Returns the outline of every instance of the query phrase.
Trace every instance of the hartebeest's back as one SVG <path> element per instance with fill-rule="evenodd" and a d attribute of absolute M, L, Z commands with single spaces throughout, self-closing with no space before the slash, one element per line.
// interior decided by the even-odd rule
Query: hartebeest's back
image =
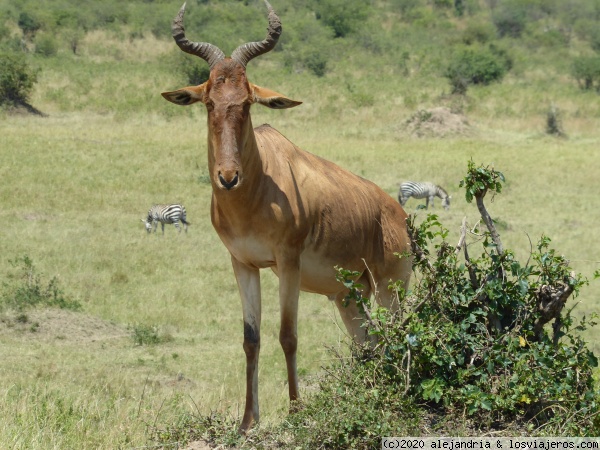
<path fill-rule="evenodd" d="M 281 325 L 279 338 L 286 358 L 290 401 L 298 399 L 298 382 L 296 366 L 298 299 L 300 289 L 323 294 L 335 302 L 351 336 L 360 341 L 366 338 L 356 303 L 343 306 L 348 289 L 335 280 L 335 265 L 357 271 L 366 297 L 374 293 L 378 302 L 387 307 L 397 307 L 397 301 L 387 287 L 390 280 L 402 280 L 407 287 L 411 272 L 410 246 L 405 223 L 406 215 L 400 205 L 374 184 L 344 170 L 332 163 L 300 149 L 271 127 L 265 125 L 254 130 L 250 114 L 250 106 L 256 103 L 275 109 L 290 108 L 301 104 L 276 92 L 250 83 L 246 77 L 246 64 L 253 58 L 269 51 L 275 46 L 281 32 L 281 22 L 266 0 L 269 11 L 268 35 L 263 41 L 243 44 L 228 57 L 214 45 L 202 42 L 190 42 L 185 36 L 183 25 L 184 5 L 173 22 L 172 32 L 176 42 L 183 51 L 199 56 L 210 64 L 210 77 L 206 83 L 161 94 L 168 100 L 181 106 L 201 102 L 207 107 L 208 160 L 212 189 L 211 219 L 215 229 L 229 251 L 242 302 L 244 326 L 244 349 L 246 356 L 246 405 L 240 430 L 245 431 L 259 419 L 258 394 L 258 357 L 260 349 L 261 297 L 259 268 L 270 268 L 278 274 Z"/>
<path fill-rule="evenodd" d="M 283 229 L 287 235 L 293 229 L 298 236 L 283 236 L 279 239 L 296 240 L 303 243 L 301 281 L 303 290 L 324 294 L 329 297 L 334 297 L 344 288 L 335 279 L 334 265 L 362 272 L 369 266 L 377 280 L 387 277 L 386 284 L 390 279 L 408 281 L 404 261 L 393 254 L 408 251 L 409 240 L 406 229 L 406 213 L 394 199 L 374 184 L 324 159 L 298 148 L 272 127 L 264 125 L 255 129 L 256 138 L 265 176 L 269 183 L 258 195 L 262 203 L 277 204 L 282 210 L 287 209 L 292 213 L 285 216 L 289 222 Z M 250 222 L 257 220 L 248 216 Z"/>

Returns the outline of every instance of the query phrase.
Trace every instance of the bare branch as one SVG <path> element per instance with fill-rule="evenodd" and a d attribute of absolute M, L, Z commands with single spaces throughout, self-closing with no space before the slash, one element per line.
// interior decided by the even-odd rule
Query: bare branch
<path fill-rule="evenodd" d="M 537 339 L 541 338 L 544 325 L 555 318 L 554 331 L 554 342 L 557 343 L 558 338 L 558 334 L 561 324 L 560 314 L 568 298 L 573 292 L 576 280 L 576 276 L 575 272 L 571 272 L 569 276 L 571 283 L 562 283 L 555 285 L 543 285 L 537 290 L 536 295 L 538 310 L 541 315 L 534 325 L 534 332 Z"/>
<path fill-rule="evenodd" d="M 466 234 L 467 230 L 466 225 L 466 216 L 462 219 L 462 224 L 460 230 L 460 237 L 457 245 L 455 250 L 455 254 L 458 255 L 464 244 L 465 246 Z"/>
<path fill-rule="evenodd" d="M 479 211 L 483 220 L 487 227 L 490 232 L 491 237 L 493 241 L 496 246 L 498 254 L 503 254 L 503 245 L 501 241 L 492 219 L 484 205 L 483 200 L 486 192 L 485 192 L 476 195 L 476 203 Z"/>

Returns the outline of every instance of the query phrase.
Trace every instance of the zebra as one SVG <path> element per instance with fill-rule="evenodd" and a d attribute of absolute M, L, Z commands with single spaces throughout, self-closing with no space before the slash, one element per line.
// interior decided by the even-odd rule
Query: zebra
<path fill-rule="evenodd" d="M 431 201 L 432 207 L 434 206 L 433 201 L 435 196 L 442 198 L 442 206 L 447 210 L 450 206 L 450 200 L 451 198 L 443 188 L 431 182 L 418 182 L 408 181 L 401 184 L 398 195 L 398 200 L 403 207 L 411 196 L 417 199 L 426 198 L 426 202 L 425 209 L 428 209 L 429 202 Z"/>
<path fill-rule="evenodd" d="M 173 223 L 180 233 L 181 229 L 179 226 L 179 221 L 183 224 L 185 232 L 187 233 L 187 228 L 190 224 L 186 218 L 186 210 L 184 206 L 180 204 L 161 204 L 157 205 L 153 205 L 148 212 L 147 219 L 141 219 L 145 224 L 146 229 L 149 234 L 154 226 L 154 232 L 156 232 L 159 221 L 161 224 L 162 232 L 164 236 L 164 225 Z"/>

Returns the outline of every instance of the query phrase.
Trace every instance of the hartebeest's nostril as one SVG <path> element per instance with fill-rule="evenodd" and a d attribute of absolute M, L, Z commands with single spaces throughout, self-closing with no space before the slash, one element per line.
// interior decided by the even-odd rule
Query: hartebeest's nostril
<path fill-rule="evenodd" d="M 236 171 L 234 177 L 229 181 L 226 180 L 221 173 L 220 171 L 218 175 L 219 180 L 223 187 L 224 187 L 228 190 L 230 190 L 237 185 L 237 184 L 239 180 L 239 175 L 237 171 Z"/>

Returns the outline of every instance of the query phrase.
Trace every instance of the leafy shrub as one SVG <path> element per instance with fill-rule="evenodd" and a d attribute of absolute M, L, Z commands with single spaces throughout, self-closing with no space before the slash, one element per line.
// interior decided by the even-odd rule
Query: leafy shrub
<path fill-rule="evenodd" d="M 20 13 L 18 21 L 18 25 L 21 29 L 24 35 L 28 36 L 33 37 L 38 30 L 40 29 L 41 25 L 36 19 L 27 12 L 24 11 Z"/>
<path fill-rule="evenodd" d="M 15 53 L 0 53 L 0 105 L 4 104 L 13 105 L 26 103 L 37 79 L 38 72 L 30 67 L 25 61 L 23 56 Z"/>
<path fill-rule="evenodd" d="M 366 20 L 369 12 L 368 4 L 360 0 L 325 0 L 316 4 L 316 10 L 317 18 L 323 21 L 325 24 L 333 29 L 336 37 L 344 37 L 359 29 Z"/>
<path fill-rule="evenodd" d="M 55 56 L 58 51 L 58 45 L 55 38 L 52 36 L 47 34 L 43 34 L 37 36 L 35 40 L 35 53 L 43 56 L 48 57 Z"/>
<path fill-rule="evenodd" d="M 591 33 L 590 38 L 590 44 L 593 50 L 597 52 L 598 53 L 600 53 L 600 30 L 598 27 L 594 27 Z"/>
<path fill-rule="evenodd" d="M 510 66 L 510 60 L 506 56 L 493 51 L 492 49 L 476 48 L 469 47 L 458 51 L 452 58 L 447 67 L 444 75 L 450 82 L 452 89 L 452 93 L 462 94 L 466 93 L 467 89 L 470 84 L 481 84 L 486 85 L 496 81 L 501 81 Z"/>
<path fill-rule="evenodd" d="M 454 5 L 455 15 L 461 18 L 464 14 L 466 7 L 464 0 L 454 0 Z"/>
<path fill-rule="evenodd" d="M 584 57 L 579 57 L 574 60 L 572 68 L 572 74 L 581 89 L 585 90 L 589 90 L 595 87 L 598 90 L 600 90 L 600 57 L 598 56 L 589 57 L 583 56 Z"/>
<path fill-rule="evenodd" d="M 210 73 L 209 66 L 203 61 L 199 60 L 199 58 L 194 58 L 181 54 L 178 56 L 179 60 L 179 71 L 185 75 L 187 83 L 191 85 L 200 85 L 209 79 Z"/>
<path fill-rule="evenodd" d="M 547 112 L 546 119 L 546 133 L 552 135 L 559 137 L 565 137 L 565 132 L 563 131 L 562 118 L 560 112 L 553 103 Z"/>
<path fill-rule="evenodd" d="M 499 236 L 482 202 L 487 192 L 501 192 L 504 175 L 486 167 L 476 167 L 470 162 L 467 176 L 460 184 L 466 188 L 467 202 L 474 199 L 489 231 L 483 234 L 482 255 L 473 259 L 467 250 L 465 223 L 458 246 L 450 245 L 446 240 L 448 233 L 432 214 L 417 227 L 413 218 L 409 224 L 419 281 L 397 315 L 380 308 L 372 310 L 368 301 L 360 295 L 362 286 L 353 284 L 350 296 L 363 310 L 369 332 L 378 337 L 380 344 L 374 349 L 368 345 L 355 351 L 371 375 L 372 387 L 380 390 L 397 385 L 395 395 L 410 395 L 416 401 L 443 408 L 446 412 L 465 411 L 479 424 L 500 424 L 515 421 L 535 424 L 538 430 L 567 435 L 591 435 L 600 425 L 600 393 L 594 389 L 593 371 L 599 363 L 578 333 L 596 322 L 584 318 L 577 322 L 570 311 L 562 312 L 568 297 L 577 294 L 586 281 L 571 271 L 567 260 L 550 247 L 550 239 L 542 235 L 528 263 L 522 265 L 510 250 L 504 250 Z M 353 272 L 340 271 L 340 281 L 352 284 Z M 552 333 L 543 326 L 553 320 Z"/>
<path fill-rule="evenodd" d="M 159 327 L 156 325 L 135 324 L 129 327 L 131 331 L 132 335 L 132 340 L 136 346 L 152 345 L 156 345 L 161 343 L 168 342 L 172 340 L 172 336 L 168 335 L 161 335 L 159 332 Z"/>
<path fill-rule="evenodd" d="M 318 77 L 322 77 L 326 74 L 328 69 L 327 65 L 330 55 L 331 42 L 334 36 L 334 31 L 326 27 L 319 22 L 310 17 L 301 16 L 295 19 L 294 28 L 285 32 L 282 37 L 282 45 L 285 67 L 291 71 L 303 70 L 304 69 L 308 70 Z"/>
<path fill-rule="evenodd" d="M 42 307 L 56 307 L 76 311 L 81 309 L 80 303 L 67 297 L 59 286 L 59 281 L 57 277 L 52 277 L 47 284 L 43 282 L 42 277 L 37 271 L 32 260 L 27 256 L 10 261 L 12 266 L 18 268 L 17 282 L 3 284 L 3 290 L 0 304 L 5 307 L 11 308 L 21 312 L 30 308 L 41 306 Z"/>
<path fill-rule="evenodd" d="M 470 45 L 477 43 L 481 43 L 484 44 L 492 41 L 495 37 L 496 32 L 494 26 L 486 22 L 477 22 L 473 21 L 468 23 L 465 29 L 462 34 L 462 40 L 465 44 Z"/>
<path fill-rule="evenodd" d="M 508 37 L 519 38 L 525 29 L 527 22 L 527 4 L 519 0 L 512 0 L 514 1 L 502 2 L 494 12 L 492 19 L 500 37 Z"/>
<path fill-rule="evenodd" d="M 419 0 L 394 0 L 393 4 L 394 8 L 395 9 L 396 9 L 403 15 L 407 13 L 416 8 L 420 7 L 422 2 Z"/>
<path fill-rule="evenodd" d="M 321 51 L 315 50 L 310 50 L 301 58 L 302 62 L 306 68 L 310 70 L 312 73 L 318 77 L 322 77 L 326 74 L 327 70 L 327 62 L 328 58 Z"/>

